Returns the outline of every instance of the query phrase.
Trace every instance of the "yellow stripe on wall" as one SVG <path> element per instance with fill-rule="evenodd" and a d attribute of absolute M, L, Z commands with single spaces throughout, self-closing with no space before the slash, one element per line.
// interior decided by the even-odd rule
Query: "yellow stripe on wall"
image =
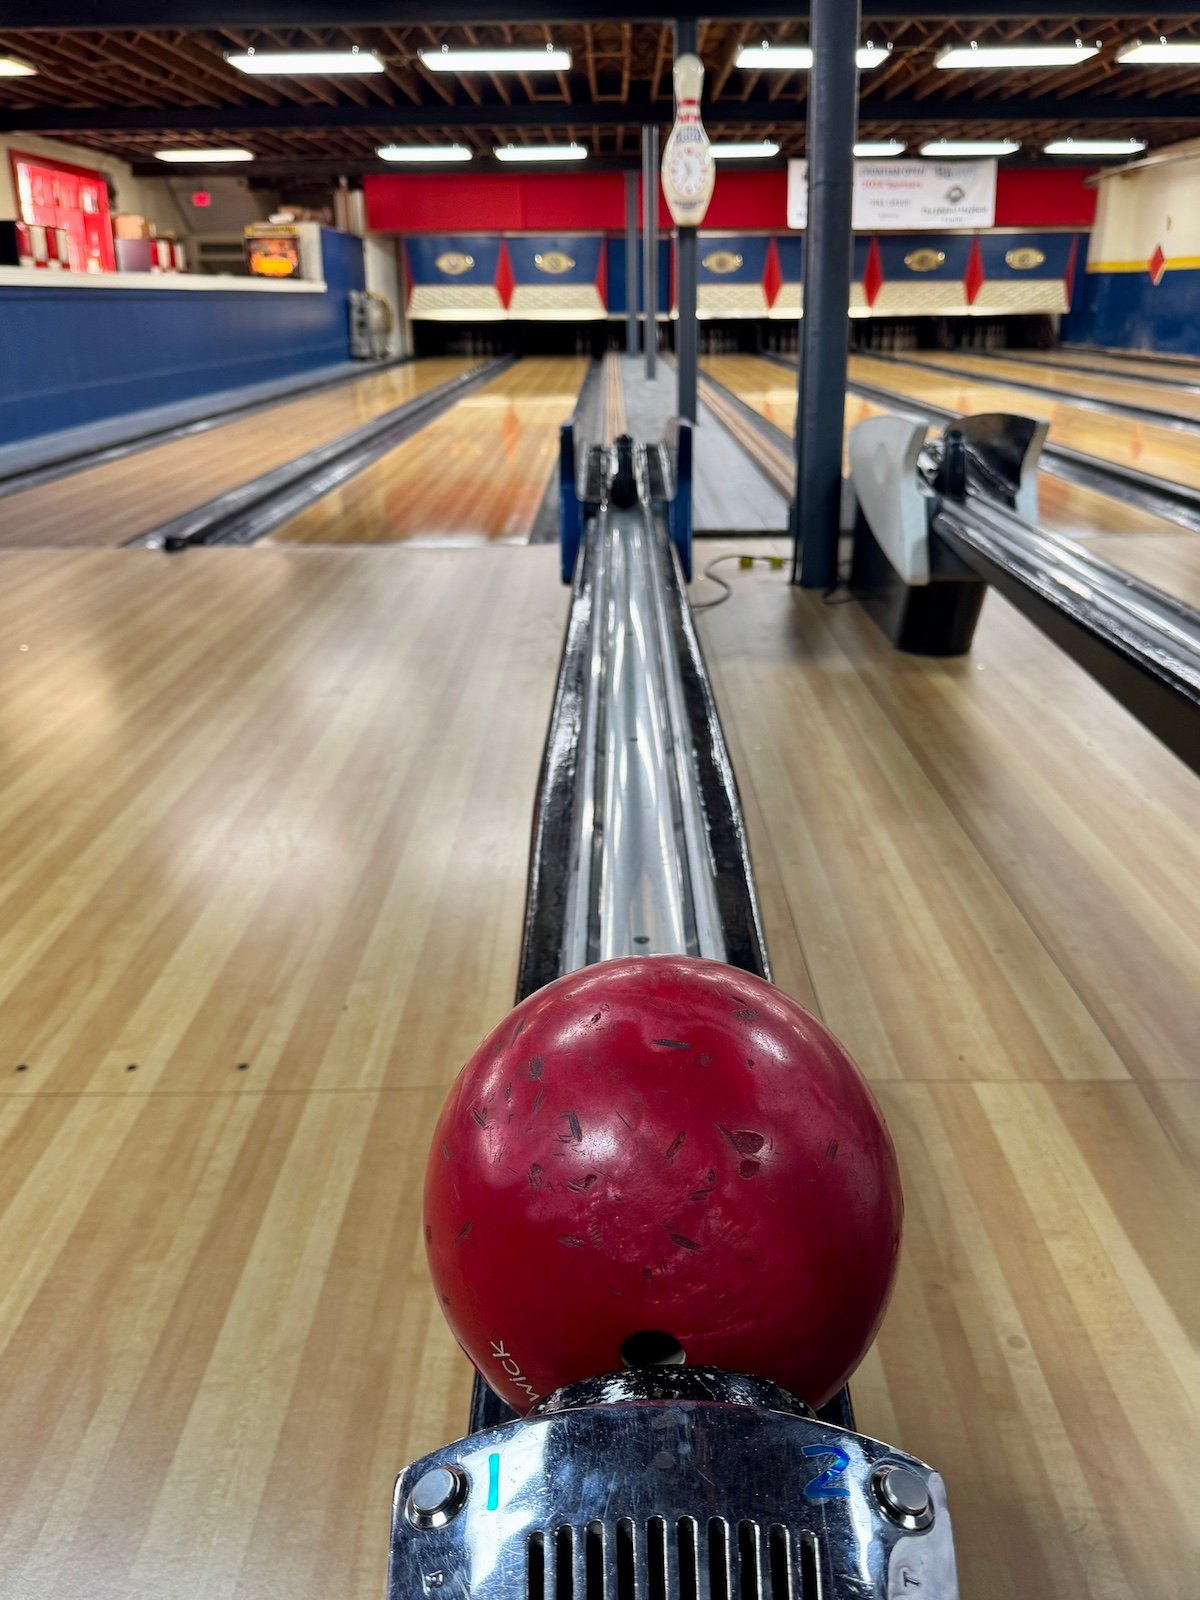
<path fill-rule="evenodd" d="M 1124 260 L 1107 262 L 1089 263 L 1086 268 L 1087 273 L 1126 273 L 1149 272 L 1148 260 Z M 1200 269 L 1200 255 L 1167 259 L 1164 263 L 1164 271 L 1191 269 Z"/>

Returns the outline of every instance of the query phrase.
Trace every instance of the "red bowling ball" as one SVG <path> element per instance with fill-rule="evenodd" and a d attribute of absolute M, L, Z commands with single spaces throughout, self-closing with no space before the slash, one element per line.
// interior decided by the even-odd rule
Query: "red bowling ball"
<path fill-rule="evenodd" d="M 607 962 L 567 975 L 527 998 L 486 1038 L 457 1078 L 439 1118 L 425 1178 L 425 1236 L 434 1285 L 458 1341 L 492 1389 L 520 1412 L 565 1383 L 638 1363 L 639 1335 L 658 1334 L 678 1342 L 688 1363 L 716 1365 L 774 1380 L 815 1406 L 831 1397 L 857 1365 L 879 1326 L 893 1282 L 901 1232 L 902 1197 L 894 1150 L 878 1106 L 854 1063 L 828 1031 L 790 997 L 754 976 L 712 961 L 653 955 Z"/>

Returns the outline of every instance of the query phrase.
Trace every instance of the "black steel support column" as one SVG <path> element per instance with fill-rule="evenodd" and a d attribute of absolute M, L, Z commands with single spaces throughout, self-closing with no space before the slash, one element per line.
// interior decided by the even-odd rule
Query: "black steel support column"
<path fill-rule="evenodd" d="M 857 49 L 859 41 L 861 0 L 812 0 L 810 16 L 813 65 L 808 77 L 807 149 L 808 161 L 808 219 L 805 240 L 804 299 L 800 346 L 799 398 L 796 433 L 797 479 L 794 514 L 795 554 L 793 579 L 806 587 L 826 589 L 837 583 L 848 337 L 848 312 L 852 274 L 852 227 L 853 147 L 857 123 Z"/>
<path fill-rule="evenodd" d="M 638 238 L 638 175 L 634 172 L 625 172 L 625 251 L 626 313 L 626 353 L 635 356 L 639 351 L 638 320 L 639 293 Z"/>
<path fill-rule="evenodd" d="M 658 260 L 657 205 L 659 186 L 659 138 L 657 126 L 643 127 L 642 162 L 643 206 L 643 290 L 645 373 L 648 379 L 654 379 L 656 374 L 657 335 L 657 274 Z"/>
<path fill-rule="evenodd" d="M 697 419 L 697 371 L 698 349 L 697 306 L 697 228 L 680 226 L 676 236 L 677 300 L 676 344 L 677 366 L 677 411 L 679 418 L 695 423 Z M 698 26 L 695 19 L 679 19 L 674 26 L 674 51 L 676 60 L 681 54 L 698 52 Z"/>

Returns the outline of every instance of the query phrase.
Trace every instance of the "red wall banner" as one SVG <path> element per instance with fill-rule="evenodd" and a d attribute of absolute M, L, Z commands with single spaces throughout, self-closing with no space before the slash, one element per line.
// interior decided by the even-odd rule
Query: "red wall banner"
<path fill-rule="evenodd" d="M 406 234 L 493 231 L 624 230 L 624 177 L 620 172 L 560 173 L 485 173 L 473 174 L 396 173 L 365 176 L 363 181 L 369 229 Z M 1001 167 L 997 176 L 996 223 L 998 227 L 1091 227 L 1097 192 L 1083 182 L 1094 168 Z M 704 229 L 783 230 L 786 226 L 786 170 L 719 170 L 713 198 L 704 221 Z M 670 218 L 660 192 L 659 221 L 663 229 L 670 228 Z"/>

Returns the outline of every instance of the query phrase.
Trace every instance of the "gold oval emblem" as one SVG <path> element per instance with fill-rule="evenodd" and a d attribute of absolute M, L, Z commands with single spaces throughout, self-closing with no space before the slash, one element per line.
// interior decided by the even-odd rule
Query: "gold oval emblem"
<path fill-rule="evenodd" d="M 463 275 L 475 265 L 474 258 L 468 254 L 455 251 L 447 251 L 439 255 L 435 260 L 435 265 L 438 270 L 446 275 L 455 276 Z"/>
<path fill-rule="evenodd" d="M 911 271 L 924 273 L 932 271 L 944 264 L 945 256 L 943 252 L 928 248 L 914 250 L 904 257 L 904 263 Z"/>
<path fill-rule="evenodd" d="M 714 250 L 702 258 L 702 265 L 706 270 L 719 275 L 728 275 L 738 270 L 743 264 L 743 257 L 739 254 L 729 250 Z"/>
<path fill-rule="evenodd" d="M 576 263 L 572 256 L 558 250 L 535 254 L 534 265 L 540 271 L 547 274 L 556 276 L 568 273 L 575 267 Z"/>
<path fill-rule="evenodd" d="M 1007 265 L 1014 270 L 1029 270 L 1042 266 L 1045 262 L 1046 258 L 1044 253 L 1035 247 L 1021 247 L 1012 249 L 1006 252 L 1005 259 Z"/>

